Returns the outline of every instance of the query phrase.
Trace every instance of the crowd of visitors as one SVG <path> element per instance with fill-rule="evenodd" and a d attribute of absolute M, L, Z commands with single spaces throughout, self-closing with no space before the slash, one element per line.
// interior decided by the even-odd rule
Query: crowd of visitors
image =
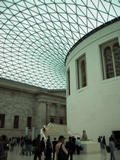
<path fill-rule="evenodd" d="M 101 149 L 105 149 L 106 147 L 107 152 L 110 153 L 110 159 L 112 160 L 116 160 L 115 156 L 115 152 L 114 154 L 116 148 L 115 145 L 115 140 L 114 135 L 111 135 L 109 139 L 109 145 L 106 144 L 106 139 L 104 135 L 103 137 L 101 136 L 98 137 L 98 142 L 100 143 Z"/>
<path fill-rule="evenodd" d="M 68 160 L 68 158 L 71 160 L 73 160 L 73 154 L 75 154 L 75 153 L 79 155 L 81 150 L 83 150 L 84 149 L 82 145 L 81 144 L 80 137 L 74 138 L 76 137 L 69 137 L 68 141 L 65 142 L 65 140 L 64 136 L 60 136 L 58 140 L 55 137 L 53 141 L 52 142 L 49 135 L 46 141 L 39 135 L 34 140 L 30 139 L 32 138 L 27 136 L 25 137 L 13 137 L 8 140 L 6 136 L 4 135 L 0 137 L 0 160 L 7 160 L 7 154 L 8 148 L 10 152 L 13 152 L 15 146 L 21 146 L 21 150 L 20 154 L 23 155 L 29 156 L 34 155 L 34 160 L 38 160 L 37 159 L 41 160 L 42 155 L 44 155 L 44 160 Z M 109 144 L 107 147 L 105 136 L 98 138 L 98 142 L 99 142 L 102 149 L 107 149 L 107 150 L 111 155 L 111 160 L 116 160 L 114 152 L 115 150 L 115 145 L 113 136 L 112 135 L 109 139 Z"/>
<path fill-rule="evenodd" d="M 21 152 L 20 153 L 21 155 L 30 156 L 33 154 L 34 154 L 34 160 L 37 160 L 37 158 L 40 160 L 43 154 L 45 158 L 45 160 L 55 160 L 55 156 L 57 160 L 61 159 L 60 157 L 62 157 L 62 159 L 63 160 L 65 159 L 65 158 L 63 158 L 66 155 L 66 160 L 67 160 L 69 156 L 71 160 L 73 159 L 73 155 L 76 151 L 78 155 L 79 153 L 80 155 L 81 145 L 79 136 L 77 139 L 74 137 L 69 137 L 68 142 L 67 140 L 64 146 L 64 142 L 65 138 L 62 136 L 61 135 L 57 141 L 56 137 L 51 143 L 50 137 L 49 135 L 46 142 L 43 137 L 42 140 L 39 134 L 34 140 L 30 139 L 32 138 L 27 136 L 25 137 L 14 137 L 7 139 L 7 137 L 5 136 L 1 136 L 0 139 L 0 150 L 1 156 L 4 155 L 5 155 L 6 151 L 9 149 L 10 152 L 13 152 L 15 147 L 18 146 L 22 147 L 21 148 Z M 59 150 L 64 151 L 60 154 Z M 57 157 L 58 155 L 58 159 Z"/>

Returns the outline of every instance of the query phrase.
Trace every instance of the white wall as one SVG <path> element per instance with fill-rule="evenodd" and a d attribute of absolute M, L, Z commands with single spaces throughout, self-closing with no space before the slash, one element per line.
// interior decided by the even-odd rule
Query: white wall
<path fill-rule="evenodd" d="M 114 130 L 120 130 L 120 76 L 114 78 L 103 80 L 102 69 L 101 59 L 99 45 L 104 43 L 107 41 L 112 39 L 116 37 L 120 40 L 120 22 L 117 22 L 104 28 L 95 33 L 83 41 L 77 46 L 74 49 L 70 54 L 67 59 L 66 66 L 66 72 L 69 67 L 70 69 L 71 96 L 67 96 L 67 119 L 68 129 L 70 129 L 73 134 L 78 134 L 76 133 L 82 134 L 82 130 L 87 130 L 88 138 L 91 139 L 96 140 L 101 134 L 101 136 L 106 135 L 107 137 L 110 136 L 111 132 Z M 87 87 L 78 90 L 77 88 L 76 81 L 76 75 L 75 60 L 81 56 L 79 55 L 81 55 L 85 53 L 86 54 L 87 72 Z"/>

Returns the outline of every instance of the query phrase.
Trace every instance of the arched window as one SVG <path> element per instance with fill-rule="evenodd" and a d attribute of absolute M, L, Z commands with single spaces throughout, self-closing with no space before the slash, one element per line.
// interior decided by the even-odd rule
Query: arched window
<path fill-rule="evenodd" d="M 76 64 L 77 78 L 77 88 L 79 89 L 86 86 L 87 84 L 86 69 L 86 58 L 85 54 L 76 60 Z"/>
<path fill-rule="evenodd" d="M 115 65 L 116 76 L 119 76 L 120 74 L 120 48 L 119 43 L 115 43 L 113 46 L 113 52 Z"/>
<path fill-rule="evenodd" d="M 113 65 L 112 52 L 110 47 L 109 46 L 105 48 L 104 51 L 104 60 L 105 66 L 104 64 L 105 68 L 106 78 L 110 78 L 114 77 L 114 72 Z"/>
<path fill-rule="evenodd" d="M 85 60 L 82 60 L 81 65 L 81 75 L 82 83 L 82 87 L 85 87 L 86 85 L 86 71 Z"/>
<path fill-rule="evenodd" d="M 68 69 L 67 74 L 67 91 L 68 95 L 72 94 L 69 92 L 71 92 L 70 83 L 70 69 Z"/>

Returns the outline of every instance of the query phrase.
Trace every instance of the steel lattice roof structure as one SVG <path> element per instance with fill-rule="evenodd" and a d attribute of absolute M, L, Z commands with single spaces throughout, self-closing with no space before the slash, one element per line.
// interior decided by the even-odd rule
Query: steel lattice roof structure
<path fill-rule="evenodd" d="M 94 29 L 103 24 L 119 16 L 120 16 L 120 0 L 2 0 L 0 3 L 0 68 L 0 78 L 3 78 L 24 83 L 44 88 L 53 89 L 63 89 L 66 87 L 65 83 L 65 66 L 64 64 L 67 53 L 72 46 L 81 38 Z"/>

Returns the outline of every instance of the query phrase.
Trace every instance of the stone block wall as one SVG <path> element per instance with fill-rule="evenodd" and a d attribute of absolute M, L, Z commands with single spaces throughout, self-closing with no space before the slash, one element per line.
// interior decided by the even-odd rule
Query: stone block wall
<path fill-rule="evenodd" d="M 25 127 L 27 127 L 27 118 L 28 116 L 32 117 L 32 126 L 34 122 L 33 109 L 35 107 L 35 103 L 33 95 L 31 94 L 26 93 L 13 90 L 10 89 L 0 88 L 0 112 L 1 114 L 5 114 L 5 129 L 0 129 L 0 133 L 2 133 L 3 135 L 4 131 L 7 135 L 9 135 L 13 134 L 11 131 L 15 131 L 14 132 L 14 136 L 21 135 L 19 134 L 24 135 L 25 131 Z M 19 116 L 19 127 L 18 129 L 14 129 L 14 116 L 17 116 L 15 115 Z"/>
<path fill-rule="evenodd" d="M 40 129 L 44 126 L 42 125 L 47 125 L 51 120 L 51 118 L 54 118 L 54 122 L 55 124 L 59 124 L 61 119 L 63 120 L 63 124 L 66 124 L 66 104 L 65 91 L 63 90 L 61 91 L 57 90 L 55 95 L 55 90 L 45 90 L 40 88 L 22 84 L 10 81 L 5 80 L 2 80 L 2 85 L 0 80 L 0 114 L 5 114 L 5 124 L 4 128 L 0 128 L 0 135 L 4 134 L 8 136 L 8 137 L 17 136 L 24 136 L 25 134 L 25 129 L 27 126 L 27 117 L 32 117 L 32 121 L 31 128 L 28 132 L 30 136 L 32 133 L 32 128 L 35 128 L 35 135 L 40 134 Z M 14 126 L 14 116 L 19 116 L 19 128 L 15 129 Z"/>

